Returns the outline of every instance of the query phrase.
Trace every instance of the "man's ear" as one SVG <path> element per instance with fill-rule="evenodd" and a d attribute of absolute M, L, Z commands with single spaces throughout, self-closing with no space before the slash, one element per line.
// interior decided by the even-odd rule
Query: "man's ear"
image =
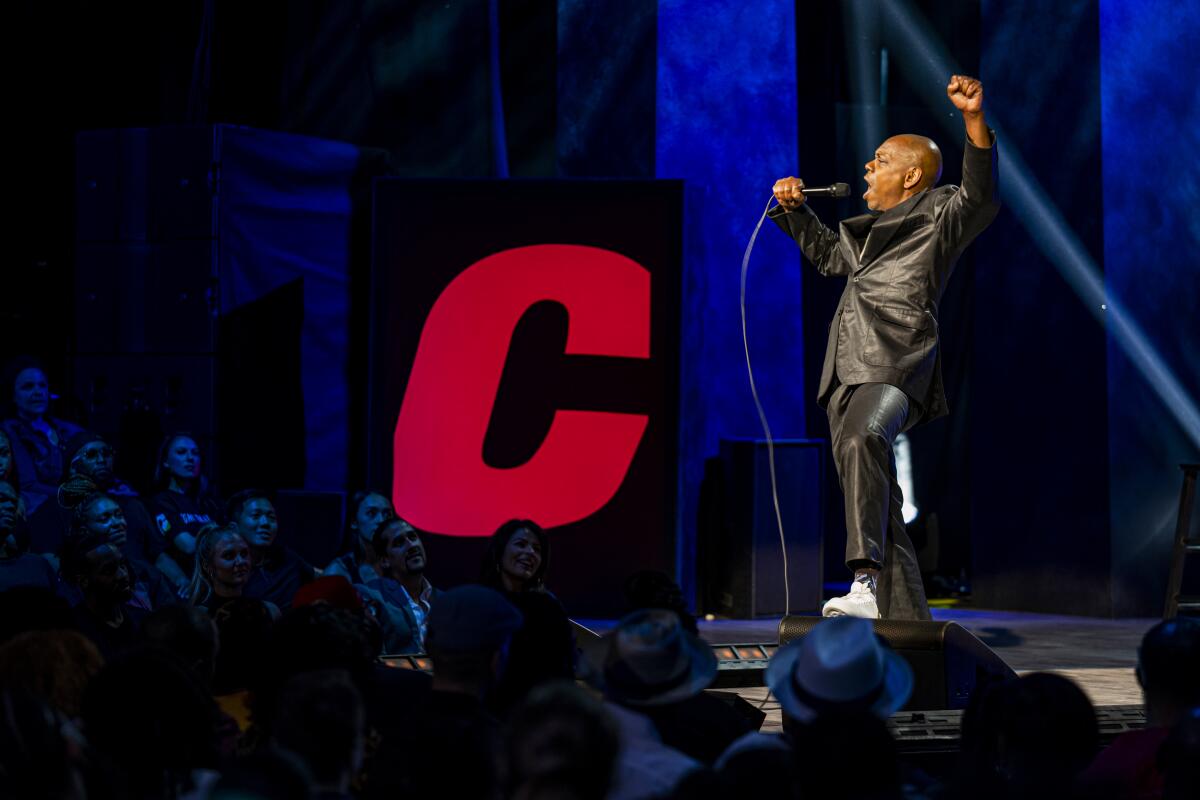
<path fill-rule="evenodd" d="M 923 176 L 923 170 L 918 166 L 912 166 L 906 171 L 903 184 L 905 189 L 911 189 L 919 185 Z"/>

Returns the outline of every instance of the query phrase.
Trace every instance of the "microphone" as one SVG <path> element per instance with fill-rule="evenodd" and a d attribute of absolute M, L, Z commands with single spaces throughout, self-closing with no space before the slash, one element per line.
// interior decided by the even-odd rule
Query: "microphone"
<path fill-rule="evenodd" d="M 850 189 L 847 183 L 835 183 L 828 186 L 806 187 L 801 190 L 805 197 L 821 197 L 844 198 L 849 196 Z"/>

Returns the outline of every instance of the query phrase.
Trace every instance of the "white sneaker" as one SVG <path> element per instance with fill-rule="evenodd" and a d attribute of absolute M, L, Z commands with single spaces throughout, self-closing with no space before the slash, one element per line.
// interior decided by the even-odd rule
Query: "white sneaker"
<path fill-rule="evenodd" d="M 822 617 L 848 616 L 871 619 L 876 619 L 880 617 L 875 592 L 875 581 L 867 576 L 858 576 L 850 586 L 850 592 L 846 595 L 829 600 L 824 606 L 822 612 Z"/>

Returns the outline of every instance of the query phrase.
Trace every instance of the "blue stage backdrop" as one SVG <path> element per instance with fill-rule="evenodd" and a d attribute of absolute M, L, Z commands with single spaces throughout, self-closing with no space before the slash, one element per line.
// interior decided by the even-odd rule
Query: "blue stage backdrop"
<path fill-rule="evenodd" d="M 794 3 L 770 0 L 750 4 L 732 0 L 660 0 L 658 7 L 658 55 L 655 165 L 657 177 L 685 179 L 685 204 L 680 413 L 681 515 L 679 574 L 687 597 L 692 595 L 695 568 L 696 514 L 705 458 L 716 456 L 720 439 L 761 436 L 746 376 L 738 301 L 742 251 L 778 177 L 798 173 Z M 747 294 L 750 348 L 760 392 L 776 437 L 804 437 L 805 412 L 812 399 L 804 395 L 799 253 L 794 244 L 768 222 L 753 253 Z"/>
<path fill-rule="evenodd" d="M 1200 235 L 1200 173 L 1193 158 L 1200 141 L 1200 111 L 1195 80 L 1200 68 L 1195 44 L 1200 41 L 1200 5 L 1163 0 L 1101 0 L 1101 114 L 1103 125 L 1104 278 L 1107 292 L 1139 326 L 1149 348 L 1160 357 L 1182 387 L 1184 404 L 1166 401 L 1125 350 L 1110 325 L 1108 343 L 1108 408 L 1114 611 L 1120 614 L 1158 614 L 1165 594 L 1165 579 L 1181 484 L 1178 462 L 1200 460 L 1200 430 L 1179 420 L 1200 403 Z"/>

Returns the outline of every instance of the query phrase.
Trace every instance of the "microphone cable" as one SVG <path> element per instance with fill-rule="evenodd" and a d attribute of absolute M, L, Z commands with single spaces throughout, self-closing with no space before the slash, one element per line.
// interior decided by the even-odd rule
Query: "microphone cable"
<path fill-rule="evenodd" d="M 751 392 L 756 410 L 766 439 L 771 490 L 774 510 L 779 536 L 782 558 L 785 603 L 784 616 L 790 614 L 790 591 L 786 543 L 779 500 L 774 452 L 774 442 L 766 415 L 758 394 L 751 361 L 747 331 L 746 290 L 749 260 L 758 234 L 771 208 L 773 197 L 768 202 L 754 229 L 744 253 L 741 266 L 740 283 L 740 302 L 741 328 L 747 373 Z"/>

